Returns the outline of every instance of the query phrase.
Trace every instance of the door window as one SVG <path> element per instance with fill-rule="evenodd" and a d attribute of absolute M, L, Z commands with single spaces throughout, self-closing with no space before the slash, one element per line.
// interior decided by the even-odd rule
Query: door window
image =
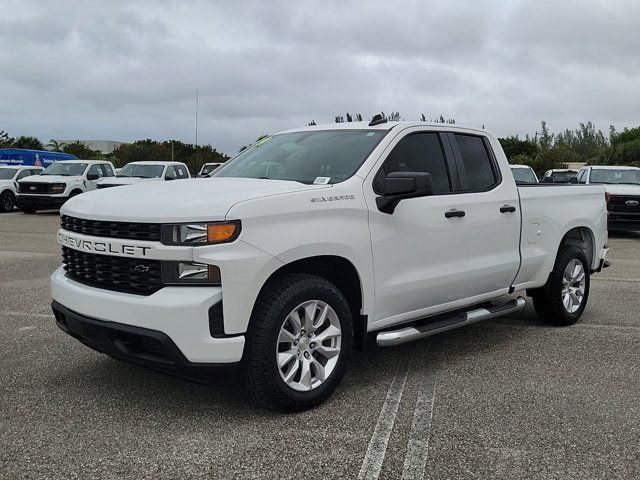
<path fill-rule="evenodd" d="M 172 166 L 168 166 L 167 169 L 165 177 L 166 180 L 174 180 L 177 178 L 175 168 Z"/>
<path fill-rule="evenodd" d="M 107 164 L 100 164 L 103 174 L 104 177 L 113 177 L 114 175 L 111 166 Z"/>
<path fill-rule="evenodd" d="M 479 136 L 460 134 L 454 134 L 460 153 L 462 162 L 466 171 L 469 187 L 469 191 L 474 192 L 486 191 L 492 189 L 499 181 L 497 170 L 488 152 L 483 138 Z"/>
<path fill-rule="evenodd" d="M 100 169 L 101 165 L 97 164 L 93 164 L 89 169 L 87 175 L 96 175 L 99 177 L 97 178 L 101 178 L 105 175 L 104 174 L 101 168 Z"/>
<path fill-rule="evenodd" d="M 415 133 L 405 137 L 395 146 L 376 175 L 373 186 L 375 192 L 381 194 L 384 180 L 389 173 L 396 172 L 425 172 L 431 174 L 434 194 L 443 194 L 451 192 L 451 187 L 446 162 L 440 141 L 437 133 Z"/>

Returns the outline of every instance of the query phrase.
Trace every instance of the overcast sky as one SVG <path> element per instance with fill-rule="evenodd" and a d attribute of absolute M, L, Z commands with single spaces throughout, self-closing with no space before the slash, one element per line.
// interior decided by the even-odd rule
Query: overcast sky
<path fill-rule="evenodd" d="M 0 129 L 13 135 L 34 135 L 47 142 L 50 138 L 105 139 L 127 141 L 143 138 L 194 140 L 195 89 L 199 89 L 199 143 L 210 143 L 224 153 L 233 153 L 262 134 L 300 126 L 314 120 L 318 123 L 332 122 L 337 113 L 360 112 L 366 118 L 382 110 L 397 110 L 408 120 L 443 115 L 465 125 L 484 126 L 498 135 L 533 133 L 544 118 L 553 132 L 576 127 L 579 121 L 593 120 L 604 131 L 611 123 L 619 127 L 637 125 L 640 111 L 640 2 L 631 0 L 431 1 L 303 1 L 154 1 L 148 0 L 56 1 L 2 0 L 0 23 Z"/>

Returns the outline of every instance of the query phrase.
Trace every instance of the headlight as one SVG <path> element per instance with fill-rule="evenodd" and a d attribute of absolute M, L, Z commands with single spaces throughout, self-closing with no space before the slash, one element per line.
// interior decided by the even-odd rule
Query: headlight
<path fill-rule="evenodd" d="M 212 265 L 190 262 L 163 262 L 162 267 L 162 272 L 163 284 L 168 285 L 194 284 L 221 285 L 221 276 L 219 267 Z"/>
<path fill-rule="evenodd" d="M 166 245 L 199 246 L 226 243 L 234 241 L 240 233 L 241 226 L 240 221 L 231 221 L 229 222 L 201 223 L 162 225 L 162 243 Z"/>
<path fill-rule="evenodd" d="M 50 188 L 52 193 L 59 193 L 64 192 L 64 191 L 66 188 L 66 184 L 62 183 L 58 183 L 54 184 L 51 184 Z"/>

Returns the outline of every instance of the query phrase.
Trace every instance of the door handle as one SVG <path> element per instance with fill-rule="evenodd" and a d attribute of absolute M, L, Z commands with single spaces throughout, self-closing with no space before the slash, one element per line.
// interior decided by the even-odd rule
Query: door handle
<path fill-rule="evenodd" d="M 516 207 L 514 206 L 509 205 L 505 205 L 501 207 L 500 208 L 500 212 L 503 213 L 512 213 L 516 211 Z"/>
<path fill-rule="evenodd" d="M 465 211 L 458 210 L 454 209 L 445 212 L 445 217 L 448 218 L 458 217 L 460 218 L 465 216 Z"/>

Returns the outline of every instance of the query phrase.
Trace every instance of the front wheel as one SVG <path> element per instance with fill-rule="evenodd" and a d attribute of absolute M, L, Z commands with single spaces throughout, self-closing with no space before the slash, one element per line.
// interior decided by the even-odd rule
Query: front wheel
<path fill-rule="evenodd" d="M 340 290 L 334 285 L 321 277 L 305 274 L 286 274 L 269 281 L 258 299 L 252 315 L 246 341 L 243 362 L 243 375 L 253 397 L 259 404 L 280 410 L 292 412 L 305 410 L 318 405 L 327 399 L 338 386 L 345 372 L 347 356 L 351 348 L 352 338 L 352 323 L 349 305 Z"/>
<path fill-rule="evenodd" d="M 561 248 L 559 252 L 553 269 L 546 284 L 533 294 L 533 302 L 536 313 L 541 320 L 554 325 L 564 326 L 576 323 L 584 311 L 588 300 L 590 284 L 589 263 L 583 250 L 577 246 L 569 245 Z"/>
<path fill-rule="evenodd" d="M 15 200 L 13 195 L 10 191 L 6 191 L 0 195 L 0 212 L 9 212 L 13 210 L 15 204 Z"/>

